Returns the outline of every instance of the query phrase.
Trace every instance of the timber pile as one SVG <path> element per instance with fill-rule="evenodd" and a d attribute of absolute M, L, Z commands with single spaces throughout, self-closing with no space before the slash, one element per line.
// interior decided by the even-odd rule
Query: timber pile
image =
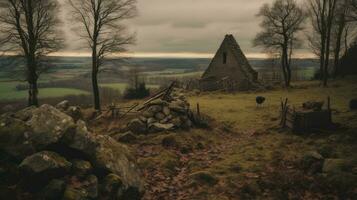
<path fill-rule="evenodd" d="M 330 99 L 328 96 L 327 107 L 323 109 L 324 102 L 309 101 L 304 103 L 301 108 L 294 108 L 296 107 L 291 108 L 288 104 L 288 99 L 281 101 L 281 120 L 280 125 L 285 128 L 286 127 L 291 129 L 295 132 L 302 132 L 312 130 L 329 128 L 332 124 L 332 117 L 330 103 Z"/>
<path fill-rule="evenodd" d="M 127 126 L 128 130 L 136 134 L 142 134 L 153 133 L 170 130 L 181 129 L 190 129 L 193 125 L 193 115 L 190 109 L 190 105 L 187 101 L 184 95 L 177 90 L 174 89 L 174 82 L 170 87 L 160 92 L 144 103 L 138 110 L 141 114 L 136 118 L 130 121 Z"/>

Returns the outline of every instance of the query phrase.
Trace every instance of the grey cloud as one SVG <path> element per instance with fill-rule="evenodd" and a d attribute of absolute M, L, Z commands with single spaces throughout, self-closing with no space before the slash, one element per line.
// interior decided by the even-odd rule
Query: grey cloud
<path fill-rule="evenodd" d="M 139 13 L 137 17 L 126 22 L 131 32 L 136 32 L 137 36 L 137 44 L 129 49 L 133 52 L 166 52 L 170 53 L 183 52 L 212 53 L 217 49 L 225 34 L 230 33 L 235 35 L 243 50 L 250 53 L 259 52 L 260 50 L 252 47 L 251 42 L 255 35 L 259 30 L 259 23 L 260 19 L 255 16 L 263 4 L 272 2 L 274 0 L 138 0 L 138 9 Z M 74 49 L 77 39 L 71 31 L 67 31 L 69 49 Z M 59 0 L 63 2 L 66 0 Z"/>

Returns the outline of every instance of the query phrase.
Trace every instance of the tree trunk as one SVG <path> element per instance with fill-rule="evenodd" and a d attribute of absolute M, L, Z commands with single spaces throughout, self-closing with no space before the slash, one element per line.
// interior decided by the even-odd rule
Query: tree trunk
<path fill-rule="evenodd" d="M 333 75 L 335 78 L 338 74 L 339 67 L 340 61 L 340 55 L 341 49 L 342 37 L 345 27 L 345 23 L 346 22 L 342 21 L 341 22 L 338 26 L 338 30 L 336 39 L 336 43 L 334 53 L 334 66 Z M 340 16 L 341 20 L 343 20 L 344 16 Z"/>
<path fill-rule="evenodd" d="M 282 68 L 284 79 L 285 87 L 289 87 L 288 76 L 288 74 L 286 66 L 286 58 L 287 52 L 285 47 L 282 48 L 282 53 L 281 62 Z"/>
<path fill-rule="evenodd" d="M 98 74 L 98 64 L 96 48 L 97 47 L 93 47 L 92 58 L 92 83 L 93 93 L 94 103 L 94 107 L 96 110 L 100 110 L 101 109 L 100 102 L 98 82 L 97 76 Z"/>

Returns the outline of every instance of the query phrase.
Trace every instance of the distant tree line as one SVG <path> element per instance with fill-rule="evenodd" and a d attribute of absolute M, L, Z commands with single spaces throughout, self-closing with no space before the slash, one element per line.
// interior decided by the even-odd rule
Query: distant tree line
<path fill-rule="evenodd" d="M 38 106 L 38 80 L 41 73 L 47 70 L 48 66 L 44 58 L 51 53 L 59 51 L 63 46 L 64 42 L 61 31 L 62 26 L 58 16 L 59 14 L 59 5 L 57 0 L 0 0 L 0 52 L 4 52 L 8 54 L 24 58 L 25 64 L 21 74 L 28 84 L 28 106 Z M 134 40 L 134 35 L 126 33 L 126 28 L 123 23 L 123 20 L 134 17 L 136 13 L 136 0 L 66 0 L 68 4 L 72 7 L 72 15 L 68 18 L 73 22 L 78 23 L 74 31 L 78 35 L 87 49 L 91 50 L 92 56 L 92 85 L 94 104 L 95 109 L 100 110 L 100 92 L 98 84 L 98 75 L 104 63 L 104 59 L 109 55 L 126 51 L 126 46 L 132 44 Z"/>
<path fill-rule="evenodd" d="M 319 59 L 320 66 L 318 74 L 323 86 L 327 86 L 328 82 L 328 78 L 337 76 L 342 74 L 341 57 L 347 54 L 348 50 L 356 39 L 357 5 L 357 0 L 306 0 L 303 2 L 308 8 L 303 8 L 294 0 L 275 0 L 271 5 L 267 4 L 263 5 L 258 15 L 262 20 L 261 25 L 262 31 L 258 33 L 253 42 L 254 46 L 260 46 L 272 55 L 279 57 L 286 88 L 290 86 L 291 76 L 291 58 L 294 53 L 294 50 L 300 48 L 302 43 L 302 34 L 303 30 L 307 30 L 307 38 L 312 51 Z M 305 23 L 308 18 L 310 23 Z"/>

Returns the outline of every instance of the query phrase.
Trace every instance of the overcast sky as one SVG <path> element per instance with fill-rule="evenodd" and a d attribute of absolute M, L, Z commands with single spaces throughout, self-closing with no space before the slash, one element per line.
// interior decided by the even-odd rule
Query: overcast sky
<path fill-rule="evenodd" d="M 137 36 L 137 41 L 135 46 L 130 47 L 130 52 L 142 55 L 165 54 L 188 53 L 192 55 L 197 54 L 214 54 L 226 34 L 233 34 L 242 48 L 248 55 L 253 56 L 261 52 L 259 49 L 252 47 L 252 40 L 259 29 L 259 23 L 260 19 L 255 16 L 264 3 L 270 3 L 274 0 L 138 0 L 138 16 L 128 22 L 129 27 L 131 32 L 136 32 Z M 67 51 L 72 51 L 75 41 L 68 40 L 69 47 Z M 73 33 L 67 32 L 66 34 L 71 38 Z"/>

